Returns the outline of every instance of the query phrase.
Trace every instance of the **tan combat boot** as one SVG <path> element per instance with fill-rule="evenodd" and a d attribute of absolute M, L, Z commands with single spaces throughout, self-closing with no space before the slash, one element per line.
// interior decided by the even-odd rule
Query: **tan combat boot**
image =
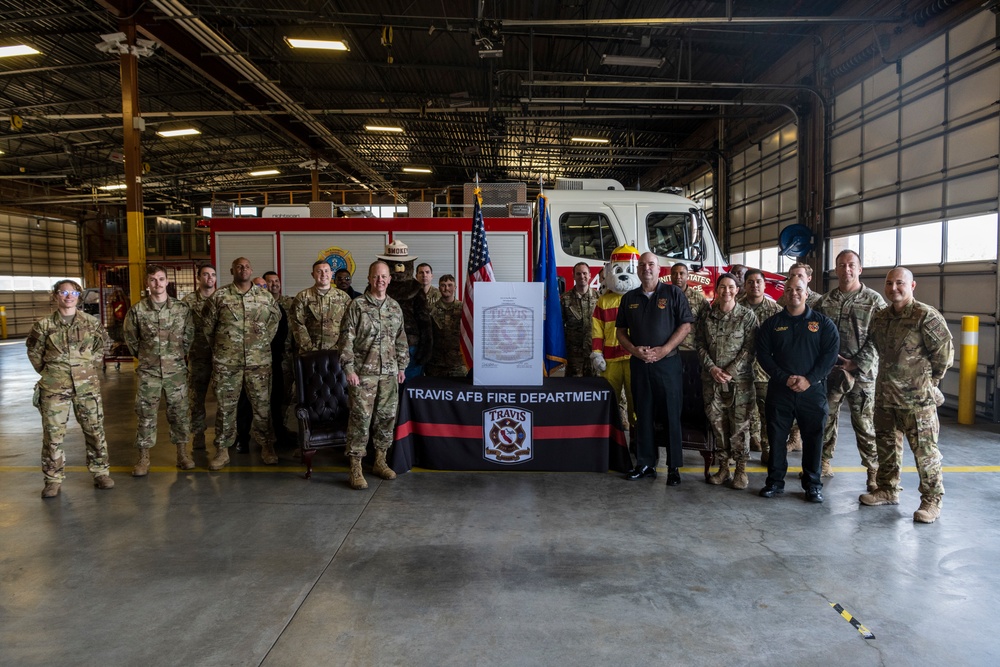
<path fill-rule="evenodd" d="M 218 446 L 216 456 L 210 460 L 208 467 L 210 471 L 221 471 L 230 461 L 228 450 L 226 447 Z"/>
<path fill-rule="evenodd" d="M 878 487 L 876 479 L 877 475 L 877 469 L 875 470 L 869 469 L 867 472 L 867 481 L 866 483 L 868 492 L 872 493 L 877 491 Z"/>
<path fill-rule="evenodd" d="M 392 480 L 396 478 L 396 473 L 386 464 L 386 452 L 383 450 L 376 450 L 376 459 L 372 470 L 373 474 L 386 480 Z"/>
<path fill-rule="evenodd" d="M 721 462 L 720 462 L 718 471 L 714 474 L 709 476 L 708 483 L 714 485 L 720 485 L 730 480 L 731 479 L 729 465 L 729 460 L 728 458 Z"/>
<path fill-rule="evenodd" d="M 925 523 L 927 524 L 932 523 L 940 516 L 941 511 L 940 506 L 932 501 L 922 500 L 918 510 L 914 512 L 913 517 L 914 522 Z"/>
<path fill-rule="evenodd" d="M 770 456 L 770 447 L 768 442 L 761 440 L 761 455 L 760 460 L 762 464 L 766 466 L 768 464 Z"/>
<path fill-rule="evenodd" d="M 41 498 L 52 498 L 58 496 L 60 492 L 61 486 L 61 482 L 46 482 L 42 492 L 41 493 Z"/>
<path fill-rule="evenodd" d="M 143 477 L 148 474 L 150 463 L 148 448 L 139 448 L 139 458 L 133 468 L 131 473 L 133 477 Z"/>
<path fill-rule="evenodd" d="M 278 463 L 278 457 L 274 449 L 273 444 L 270 443 L 262 445 L 261 456 L 263 463 L 267 465 L 274 465 Z"/>
<path fill-rule="evenodd" d="M 189 470 L 194 468 L 195 464 L 193 460 L 187 452 L 187 448 L 186 444 L 177 444 L 177 467 L 182 470 Z"/>
<path fill-rule="evenodd" d="M 744 460 L 736 461 L 736 466 L 732 484 L 732 488 L 740 490 L 747 488 L 748 484 L 748 477 L 745 470 L 746 463 Z"/>
<path fill-rule="evenodd" d="M 803 446 L 802 442 L 800 429 L 797 423 L 791 428 L 789 437 L 787 441 L 787 451 L 801 451 Z"/>
<path fill-rule="evenodd" d="M 351 456 L 351 466 L 349 484 L 353 490 L 363 490 L 368 488 L 368 485 L 363 475 L 360 456 Z"/>
<path fill-rule="evenodd" d="M 755 438 L 751 438 L 750 445 L 750 451 L 754 452 L 758 452 L 762 451 L 761 444 L 759 440 Z"/>
<path fill-rule="evenodd" d="M 821 478 L 830 478 L 834 476 L 834 472 L 832 468 L 832 461 L 828 459 L 822 461 Z M 870 491 L 873 489 L 869 489 Z"/>
<path fill-rule="evenodd" d="M 205 433 L 201 433 L 199 434 L 195 434 L 193 440 L 193 450 L 205 450 L 206 448 Z"/>
<path fill-rule="evenodd" d="M 898 505 L 898 494 L 885 489 L 879 489 L 873 492 L 862 494 L 859 498 L 859 502 L 864 505 L 871 506 Z"/>
<path fill-rule="evenodd" d="M 94 484 L 96 488 L 104 490 L 112 489 L 114 486 L 114 482 L 109 475 L 105 474 L 103 475 L 99 475 L 94 478 Z"/>

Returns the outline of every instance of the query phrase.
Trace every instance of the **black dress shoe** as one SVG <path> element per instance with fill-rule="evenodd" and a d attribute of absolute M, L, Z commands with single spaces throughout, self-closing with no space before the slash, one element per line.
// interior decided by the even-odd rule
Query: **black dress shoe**
<path fill-rule="evenodd" d="M 766 484 L 760 491 L 758 495 L 765 498 L 771 498 L 777 495 L 784 494 L 784 488 L 779 488 L 772 484 Z"/>
<path fill-rule="evenodd" d="M 805 500 L 812 503 L 823 503 L 824 499 L 821 490 L 817 487 L 812 487 L 806 491 Z"/>
<path fill-rule="evenodd" d="M 680 485 L 681 481 L 679 470 L 676 468 L 669 468 L 666 486 L 676 486 Z"/>
<path fill-rule="evenodd" d="M 637 466 L 627 474 L 626 479 L 631 480 L 636 480 L 647 477 L 655 479 L 656 477 L 656 471 L 655 467 L 649 466 Z"/>

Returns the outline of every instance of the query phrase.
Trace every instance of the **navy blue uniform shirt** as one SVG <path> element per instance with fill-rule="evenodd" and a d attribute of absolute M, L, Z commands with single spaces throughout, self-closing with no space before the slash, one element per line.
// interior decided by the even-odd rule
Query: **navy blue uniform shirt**
<path fill-rule="evenodd" d="M 804 313 L 798 316 L 791 316 L 785 308 L 763 322 L 758 332 L 756 343 L 758 362 L 772 380 L 784 386 L 791 375 L 805 376 L 812 386 L 824 382 L 837 360 L 839 349 L 839 334 L 834 322 L 820 312 L 807 307 Z"/>
<path fill-rule="evenodd" d="M 625 329 L 633 345 L 655 347 L 664 345 L 682 323 L 693 323 L 695 319 L 690 308 L 687 298 L 681 290 L 673 285 L 659 281 L 651 297 L 646 297 L 641 286 L 623 295 L 617 311 L 616 328 Z"/>

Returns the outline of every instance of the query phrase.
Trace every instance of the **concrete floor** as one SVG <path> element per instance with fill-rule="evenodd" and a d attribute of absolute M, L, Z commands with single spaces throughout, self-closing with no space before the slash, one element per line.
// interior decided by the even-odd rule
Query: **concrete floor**
<path fill-rule="evenodd" d="M 39 463 L 40 419 L 30 402 L 35 377 L 19 340 L 0 347 L 0 665 L 653 665 L 995 665 L 999 651 L 1000 437 L 996 426 L 958 427 L 946 416 L 941 435 L 947 493 L 940 521 L 916 526 L 910 518 L 919 503 L 913 467 L 908 466 L 899 507 L 865 508 L 856 503 L 865 482 L 846 414 L 840 418 L 846 439 L 837 452 L 823 505 L 806 504 L 797 490 L 770 501 L 758 497 L 764 468 L 753 468 L 750 489 L 741 492 L 702 483 L 700 456 L 687 452 L 682 486 L 667 489 L 662 478 L 630 483 L 613 474 L 410 472 L 389 483 L 371 478 L 364 493 L 349 490 L 341 459 L 321 453 L 311 482 L 286 451 L 278 468 L 260 466 L 258 453 L 235 455 L 233 467 L 221 473 L 176 471 L 163 420 L 149 478 L 132 479 L 134 375 L 110 368 L 103 388 L 115 489 L 96 491 L 83 465 L 82 435 L 73 420 L 67 441 L 68 476 L 59 499 L 42 501 Z M 830 606 L 838 602 L 876 636 L 867 640 Z"/>

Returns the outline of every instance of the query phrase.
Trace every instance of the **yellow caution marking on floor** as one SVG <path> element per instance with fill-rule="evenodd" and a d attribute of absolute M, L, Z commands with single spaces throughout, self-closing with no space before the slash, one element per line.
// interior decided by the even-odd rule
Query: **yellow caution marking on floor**
<path fill-rule="evenodd" d="M 839 604 L 837 603 L 829 603 L 839 614 L 861 633 L 865 639 L 875 639 L 875 635 L 856 619 Z"/>

